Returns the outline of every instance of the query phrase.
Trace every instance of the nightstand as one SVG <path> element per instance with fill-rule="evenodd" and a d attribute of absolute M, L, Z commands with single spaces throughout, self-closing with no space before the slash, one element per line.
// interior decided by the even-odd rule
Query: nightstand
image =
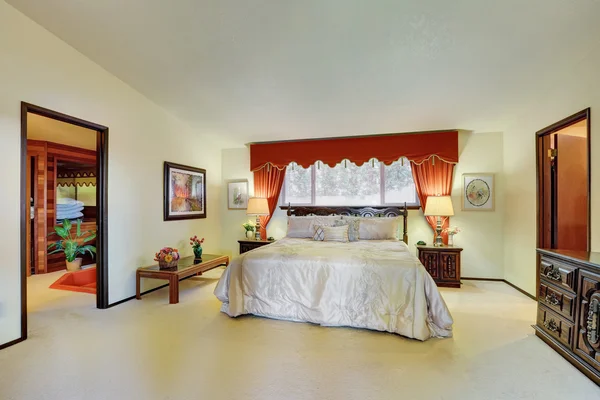
<path fill-rule="evenodd" d="M 241 254 L 259 247 L 267 245 L 271 243 L 274 243 L 274 241 L 262 240 L 238 240 L 239 246 L 239 253 Z"/>
<path fill-rule="evenodd" d="M 462 248 L 453 246 L 438 247 L 423 245 L 417 245 L 418 255 L 419 259 L 436 283 L 438 287 L 447 287 L 460 288 L 461 283 L 460 280 L 461 274 L 460 269 Z"/>

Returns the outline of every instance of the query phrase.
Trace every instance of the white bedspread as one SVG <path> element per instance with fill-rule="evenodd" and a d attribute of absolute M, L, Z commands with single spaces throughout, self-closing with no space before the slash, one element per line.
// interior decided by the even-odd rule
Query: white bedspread
<path fill-rule="evenodd" d="M 251 314 L 278 319 L 309 322 L 329 326 L 347 326 L 392 332 L 411 338 L 425 340 L 431 337 L 451 337 L 453 319 L 433 280 L 416 257 L 410 253 L 404 242 L 393 240 L 350 242 L 352 243 L 319 242 L 308 239 L 296 239 L 286 238 L 243 254 L 233 260 L 222 276 L 215 289 L 215 294 L 222 303 L 221 311 L 233 317 L 245 314 Z"/>

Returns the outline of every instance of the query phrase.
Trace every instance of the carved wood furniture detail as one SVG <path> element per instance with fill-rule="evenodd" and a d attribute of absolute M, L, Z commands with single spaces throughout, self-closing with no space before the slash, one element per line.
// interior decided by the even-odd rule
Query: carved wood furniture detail
<path fill-rule="evenodd" d="M 463 249 L 459 247 L 449 246 L 442 247 L 424 246 L 417 245 L 419 259 L 439 287 L 449 287 L 460 288 L 460 265 L 461 261 L 460 254 Z"/>
<path fill-rule="evenodd" d="M 538 265 L 540 281 L 538 292 L 538 309 L 537 322 L 534 327 L 538 336 L 600 386 L 600 253 L 537 249 L 540 261 Z"/>
<path fill-rule="evenodd" d="M 239 253 L 242 254 L 251 250 L 273 243 L 273 241 L 263 240 L 238 240 L 239 246 Z"/>

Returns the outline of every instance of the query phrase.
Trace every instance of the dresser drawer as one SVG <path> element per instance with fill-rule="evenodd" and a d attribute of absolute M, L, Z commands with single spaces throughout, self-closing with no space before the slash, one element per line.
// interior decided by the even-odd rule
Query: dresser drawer
<path fill-rule="evenodd" d="M 551 309 L 559 313 L 573 322 L 575 317 L 576 296 L 573 294 L 553 287 L 542 280 L 540 283 L 538 301 Z"/>
<path fill-rule="evenodd" d="M 538 305 L 537 324 L 538 327 L 548 334 L 553 337 L 565 346 L 570 349 L 572 348 L 574 329 L 574 324 L 566 320 L 547 308 L 540 304 Z"/>
<path fill-rule="evenodd" d="M 440 279 L 439 266 L 439 252 L 429 251 L 420 251 L 419 258 L 421 262 L 424 266 L 427 271 L 433 279 Z"/>
<path fill-rule="evenodd" d="M 569 290 L 575 293 L 576 287 L 576 278 L 577 268 L 573 266 L 559 262 L 550 258 L 542 257 L 540 263 L 540 274 L 541 278 L 558 286 Z"/>

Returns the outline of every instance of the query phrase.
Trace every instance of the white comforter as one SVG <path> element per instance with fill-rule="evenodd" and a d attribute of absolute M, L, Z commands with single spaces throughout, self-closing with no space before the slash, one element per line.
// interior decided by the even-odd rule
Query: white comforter
<path fill-rule="evenodd" d="M 308 239 L 296 239 L 287 238 L 243 254 L 233 260 L 220 279 L 214 292 L 218 299 L 223 302 L 221 311 L 232 317 L 249 314 L 279 319 L 310 322 L 328 326 L 347 326 L 392 332 L 408 337 L 423 340 L 433 337 L 451 337 L 453 319 L 433 280 L 416 257 L 410 253 L 405 243 L 393 240 L 350 242 L 352 243 L 319 242 Z"/>

